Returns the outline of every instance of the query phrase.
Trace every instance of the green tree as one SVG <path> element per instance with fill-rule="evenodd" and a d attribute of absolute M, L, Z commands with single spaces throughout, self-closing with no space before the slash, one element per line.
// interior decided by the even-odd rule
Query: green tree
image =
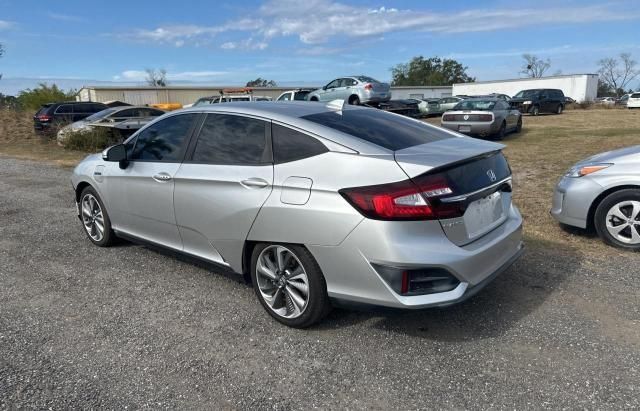
<path fill-rule="evenodd" d="M 261 79 L 263 78 L 259 77 L 257 79 L 250 81 L 246 82 L 246 87 L 277 87 L 277 83 L 275 81 L 271 80 Z"/>
<path fill-rule="evenodd" d="M 20 107 L 24 109 L 37 110 L 44 104 L 48 103 L 75 100 L 76 90 L 70 90 L 66 92 L 60 89 L 54 84 L 50 86 L 45 83 L 40 83 L 37 88 L 23 90 L 18 94 L 17 99 Z"/>
<path fill-rule="evenodd" d="M 475 82 L 475 78 L 471 77 L 466 73 L 467 67 L 452 59 L 442 59 L 438 57 L 432 57 L 426 59 L 422 56 L 413 57 L 409 63 L 401 63 L 391 68 L 392 76 L 392 85 L 397 86 L 448 86 L 457 83 Z"/>

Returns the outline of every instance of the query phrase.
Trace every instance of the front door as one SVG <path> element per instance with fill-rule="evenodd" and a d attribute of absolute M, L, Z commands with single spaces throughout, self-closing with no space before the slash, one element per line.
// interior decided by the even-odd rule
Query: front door
<path fill-rule="evenodd" d="M 143 130 L 126 143 L 129 148 L 127 156 L 129 162 L 123 170 L 115 163 L 105 171 L 105 186 L 108 191 L 109 209 L 114 229 L 176 249 L 182 249 L 182 242 L 175 222 L 174 203 L 174 178 L 179 168 L 194 125 L 199 114 L 192 113 L 171 116 L 153 124 Z"/>
<path fill-rule="evenodd" d="M 229 264 L 236 270 L 241 269 L 238 264 L 247 235 L 260 209 L 272 191 L 273 168 L 269 135 L 269 123 L 259 119 L 237 115 L 213 113 L 207 115 L 197 139 L 192 143 L 184 163 L 175 175 L 175 209 L 176 219 L 186 252 L 223 264 Z"/>

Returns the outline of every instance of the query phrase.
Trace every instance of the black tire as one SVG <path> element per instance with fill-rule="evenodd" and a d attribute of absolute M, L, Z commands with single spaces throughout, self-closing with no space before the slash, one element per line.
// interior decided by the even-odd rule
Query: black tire
<path fill-rule="evenodd" d="M 533 108 L 531 110 L 531 115 L 536 116 L 538 116 L 540 112 L 539 106 L 535 105 L 537 106 L 533 106 Z"/>
<path fill-rule="evenodd" d="M 520 133 L 522 131 L 522 127 L 523 123 L 522 120 L 522 116 L 520 116 L 517 123 L 515 130 L 515 133 Z"/>
<path fill-rule="evenodd" d="M 88 185 L 80 194 L 80 211 L 81 217 L 80 217 L 85 233 L 91 242 L 96 245 L 102 247 L 107 247 L 113 244 L 116 238 L 116 236 L 112 229 L 108 213 L 100 197 L 95 189 Z M 102 213 L 103 225 L 103 236 L 99 239 L 93 238 L 85 222 L 83 207 L 84 201 L 90 194 L 98 203 Z"/>
<path fill-rule="evenodd" d="M 506 122 L 503 121 L 498 132 L 493 135 L 493 139 L 499 141 L 503 140 L 506 134 Z"/>
<path fill-rule="evenodd" d="M 251 280 L 257 297 L 264 309 L 275 319 L 279 322 L 290 327 L 297 328 L 306 328 L 322 320 L 331 310 L 331 304 L 327 292 L 325 279 L 317 262 L 308 250 L 302 246 L 296 245 L 269 243 L 262 243 L 256 245 L 253 250 L 251 260 Z M 271 246 L 282 246 L 292 252 L 301 264 L 307 276 L 308 282 L 308 298 L 307 305 L 299 316 L 294 318 L 287 318 L 277 313 L 268 305 L 259 288 L 257 276 L 257 263 L 262 251 Z"/>
<path fill-rule="evenodd" d="M 607 213 L 615 206 L 625 202 L 632 201 L 640 202 L 640 189 L 624 189 L 616 192 L 609 195 L 602 200 L 598 206 L 594 215 L 594 226 L 599 237 L 607 244 L 616 247 L 629 250 L 640 250 L 640 243 L 631 244 L 621 241 L 613 236 L 607 229 Z M 621 235 L 631 238 L 631 230 L 636 230 L 640 236 L 640 214 L 635 220 L 637 224 L 632 225 L 622 230 Z M 616 222 L 623 221 L 616 218 Z M 627 217 L 631 220 L 630 216 Z"/>
<path fill-rule="evenodd" d="M 354 95 L 349 98 L 349 104 L 354 105 L 360 105 L 360 100 L 358 96 L 356 95 Z"/>
<path fill-rule="evenodd" d="M 556 114 L 558 114 L 559 115 L 563 113 L 564 108 L 562 104 L 559 104 L 556 110 Z"/>
<path fill-rule="evenodd" d="M 315 97 L 311 97 L 310 100 L 310 101 L 314 102 L 318 102 L 319 100 L 318 98 L 314 96 Z"/>

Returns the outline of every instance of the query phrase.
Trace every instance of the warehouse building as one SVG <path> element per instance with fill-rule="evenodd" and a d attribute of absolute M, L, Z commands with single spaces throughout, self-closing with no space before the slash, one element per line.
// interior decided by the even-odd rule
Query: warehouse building
<path fill-rule="evenodd" d="M 504 94 L 513 96 L 522 90 L 531 89 L 549 88 L 562 90 L 565 96 L 570 97 L 579 102 L 595 100 L 597 96 L 598 74 L 576 74 L 574 75 L 564 75 L 536 78 L 527 78 L 454 84 L 453 87 L 453 95 L 484 95 L 493 93 Z"/>

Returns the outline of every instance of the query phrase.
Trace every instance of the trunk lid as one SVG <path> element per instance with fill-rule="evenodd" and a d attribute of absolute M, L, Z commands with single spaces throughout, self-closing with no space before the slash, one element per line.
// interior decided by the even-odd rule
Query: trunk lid
<path fill-rule="evenodd" d="M 502 152 L 503 145 L 470 138 L 461 137 L 442 140 L 397 151 L 395 155 L 396 161 L 412 180 L 425 174 L 437 174 L 447 181 L 452 193 L 428 200 L 434 204 L 457 208 L 462 212 L 461 216 L 439 220 L 442 228 L 449 240 L 455 244 L 461 246 L 471 243 L 497 228 L 505 222 L 511 205 L 511 172 Z"/>

